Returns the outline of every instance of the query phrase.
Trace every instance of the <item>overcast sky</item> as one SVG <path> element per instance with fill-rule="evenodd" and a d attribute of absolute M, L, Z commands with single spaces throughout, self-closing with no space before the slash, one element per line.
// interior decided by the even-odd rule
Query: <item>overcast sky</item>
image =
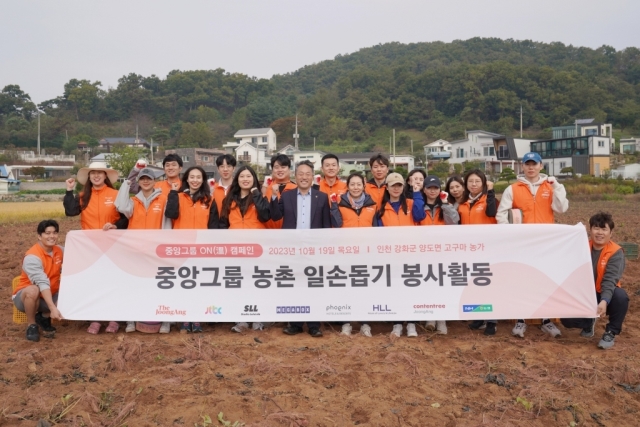
<path fill-rule="evenodd" d="M 3 0 L 0 15 L 0 88 L 8 84 L 18 84 L 38 103 L 62 94 L 64 84 L 72 78 L 102 81 L 104 89 L 115 87 L 120 77 L 131 72 L 146 76 L 154 74 L 164 78 L 170 70 L 222 69 L 264 78 L 293 71 L 300 67 L 381 43 L 396 41 L 401 43 L 462 40 L 478 36 L 523 39 L 546 42 L 559 41 L 564 43 L 595 48 L 607 44 L 619 50 L 632 46 L 640 47 L 640 1 L 636 0 L 467 0 L 317 0 L 233 0 L 225 1 L 111 0 L 107 1 L 35 0 Z"/>

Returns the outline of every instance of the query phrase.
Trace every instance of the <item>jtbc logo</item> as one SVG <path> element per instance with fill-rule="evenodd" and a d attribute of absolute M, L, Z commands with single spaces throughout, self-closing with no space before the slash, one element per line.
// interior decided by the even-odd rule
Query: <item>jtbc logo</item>
<path fill-rule="evenodd" d="M 206 308 L 205 314 L 222 314 L 221 309 L 222 311 L 222 307 L 210 306 Z"/>
<path fill-rule="evenodd" d="M 373 305 L 373 311 L 390 311 L 392 310 L 388 308 L 387 305 L 381 306 L 383 305 Z"/>
<path fill-rule="evenodd" d="M 244 308 L 244 312 L 258 312 L 258 310 L 257 305 L 245 305 Z"/>

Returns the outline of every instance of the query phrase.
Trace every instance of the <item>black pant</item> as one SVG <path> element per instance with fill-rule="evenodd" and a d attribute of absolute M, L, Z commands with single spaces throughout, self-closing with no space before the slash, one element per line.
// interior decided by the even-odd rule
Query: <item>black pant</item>
<path fill-rule="evenodd" d="M 320 322 L 306 322 L 309 330 L 310 329 L 314 328 L 319 329 L 320 327 Z M 290 322 L 290 325 L 298 327 L 302 329 L 304 324 L 304 322 Z"/>
<path fill-rule="evenodd" d="M 628 309 L 629 301 L 629 297 L 624 289 L 616 287 L 610 302 L 607 306 L 606 314 L 609 318 L 609 322 L 606 326 L 606 330 L 616 335 L 620 334 L 622 329 L 622 325 Z M 593 320 L 588 318 L 568 318 L 560 320 L 565 328 L 589 328 Z M 599 304 L 601 300 L 601 295 L 597 293 L 597 300 Z"/>

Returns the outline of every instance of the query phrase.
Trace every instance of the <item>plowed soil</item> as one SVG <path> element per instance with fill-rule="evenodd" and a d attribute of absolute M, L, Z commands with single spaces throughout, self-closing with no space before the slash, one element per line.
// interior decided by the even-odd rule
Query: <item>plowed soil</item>
<path fill-rule="evenodd" d="M 307 333 L 292 337 L 282 334 L 280 323 L 262 332 L 230 333 L 231 324 L 206 324 L 204 334 L 182 335 L 173 330 L 169 335 L 130 333 L 87 335 L 87 322 L 61 321 L 55 338 L 33 343 L 25 340 L 25 325 L 12 324 L 11 279 L 19 274 L 23 253 L 36 241 L 35 224 L 0 224 L 0 396 L 0 426 L 34 426 L 42 419 L 53 425 L 86 426 L 236 426 L 309 426 L 631 426 L 640 425 L 640 336 L 639 327 L 640 262 L 628 261 L 622 284 L 632 299 L 623 331 L 610 351 L 599 350 L 596 346 L 606 323 L 599 320 L 595 338 L 580 338 L 579 331 L 562 329 L 562 338 L 552 339 L 531 324 L 523 340 L 510 336 L 511 322 L 501 321 L 493 338 L 468 329 L 465 322 L 449 322 L 448 336 L 436 335 L 419 326 L 419 338 L 390 339 L 390 325 L 373 323 L 374 338 L 339 336 L 339 327 L 323 324 L 324 338 L 311 338 Z M 562 223 L 586 222 L 590 215 L 601 209 L 613 213 L 616 224 L 615 242 L 640 242 L 640 199 L 633 195 L 621 201 L 571 201 L 570 212 L 557 218 Z M 78 219 L 62 219 L 61 237 L 80 226 Z"/>

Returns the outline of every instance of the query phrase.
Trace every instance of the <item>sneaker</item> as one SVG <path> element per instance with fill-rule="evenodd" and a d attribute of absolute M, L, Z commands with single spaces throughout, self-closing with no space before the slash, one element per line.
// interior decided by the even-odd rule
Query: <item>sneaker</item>
<path fill-rule="evenodd" d="M 162 322 L 161 326 L 159 330 L 159 333 L 164 334 L 168 334 L 170 331 L 170 322 Z"/>
<path fill-rule="evenodd" d="M 595 330 L 596 318 L 593 318 L 590 326 L 586 328 L 583 328 L 580 334 L 582 337 L 589 338 L 593 337 L 595 334 Z"/>
<path fill-rule="evenodd" d="M 45 317 L 41 314 L 43 313 L 37 312 L 35 318 L 36 323 L 45 333 L 45 335 L 49 334 L 53 334 L 56 332 L 56 328 L 51 325 L 51 318 L 49 317 Z"/>
<path fill-rule="evenodd" d="M 346 323 L 342 325 L 341 333 L 340 333 L 341 335 L 350 336 L 352 331 L 352 326 L 348 323 Z"/>
<path fill-rule="evenodd" d="M 417 330 L 416 332 L 416 327 L 414 323 L 407 323 L 407 337 L 417 337 L 418 335 Z"/>
<path fill-rule="evenodd" d="M 524 338 L 524 334 L 527 328 L 527 327 L 526 323 L 518 321 L 513 328 L 511 332 L 512 335 Z"/>
<path fill-rule="evenodd" d="M 368 337 L 372 337 L 371 328 L 368 324 L 362 324 L 360 330 L 360 332 L 363 336 Z"/>
<path fill-rule="evenodd" d="M 402 331 L 403 327 L 402 324 L 395 324 L 393 327 L 391 334 L 396 336 L 397 337 L 403 336 L 402 335 Z"/>
<path fill-rule="evenodd" d="M 550 321 L 542 324 L 541 329 L 544 332 L 550 335 L 554 338 L 561 336 L 561 331 L 557 328 L 553 322 Z"/>
<path fill-rule="evenodd" d="M 131 321 L 127 321 L 126 324 L 125 332 L 128 333 L 133 332 L 137 329 L 136 328 L 135 322 Z"/>
<path fill-rule="evenodd" d="M 436 321 L 427 321 L 425 325 L 425 329 L 429 331 L 433 331 L 436 330 Z"/>
<path fill-rule="evenodd" d="M 194 333 L 202 333 L 203 331 L 201 324 L 199 322 L 196 322 L 192 323 L 191 331 Z"/>
<path fill-rule="evenodd" d="M 495 335 L 496 333 L 497 327 L 497 323 L 493 322 L 487 322 L 486 325 L 484 332 L 484 335 L 491 336 Z"/>
<path fill-rule="evenodd" d="M 473 330 L 477 330 L 484 329 L 486 326 L 486 324 L 484 320 L 474 320 L 476 321 L 472 321 L 468 326 L 469 328 Z"/>
<path fill-rule="evenodd" d="M 30 325 L 29 325 L 26 331 L 26 336 L 27 340 L 35 342 L 37 342 L 40 340 L 40 336 L 39 329 L 37 324 L 32 324 Z"/>
<path fill-rule="evenodd" d="M 248 323 L 244 322 L 235 323 L 237 324 L 230 329 L 234 332 L 241 333 L 245 330 L 249 328 L 249 327 Z"/>
<path fill-rule="evenodd" d="M 255 331 L 260 331 L 264 329 L 264 327 L 263 323 L 259 322 L 253 322 L 252 325 L 252 329 Z"/>
<path fill-rule="evenodd" d="M 446 335 L 448 331 L 447 328 L 446 321 L 436 321 L 436 329 L 437 333 L 442 335 Z"/>
<path fill-rule="evenodd" d="M 187 322 L 185 322 L 181 324 L 179 331 L 180 334 L 185 334 L 191 332 L 191 323 Z"/>
<path fill-rule="evenodd" d="M 608 331 L 606 331 L 603 335 L 601 339 L 598 344 L 598 348 L 604 349 L 608 349 L 613 347 L 614 345 L 615 336 L 612 332 Z"/>

